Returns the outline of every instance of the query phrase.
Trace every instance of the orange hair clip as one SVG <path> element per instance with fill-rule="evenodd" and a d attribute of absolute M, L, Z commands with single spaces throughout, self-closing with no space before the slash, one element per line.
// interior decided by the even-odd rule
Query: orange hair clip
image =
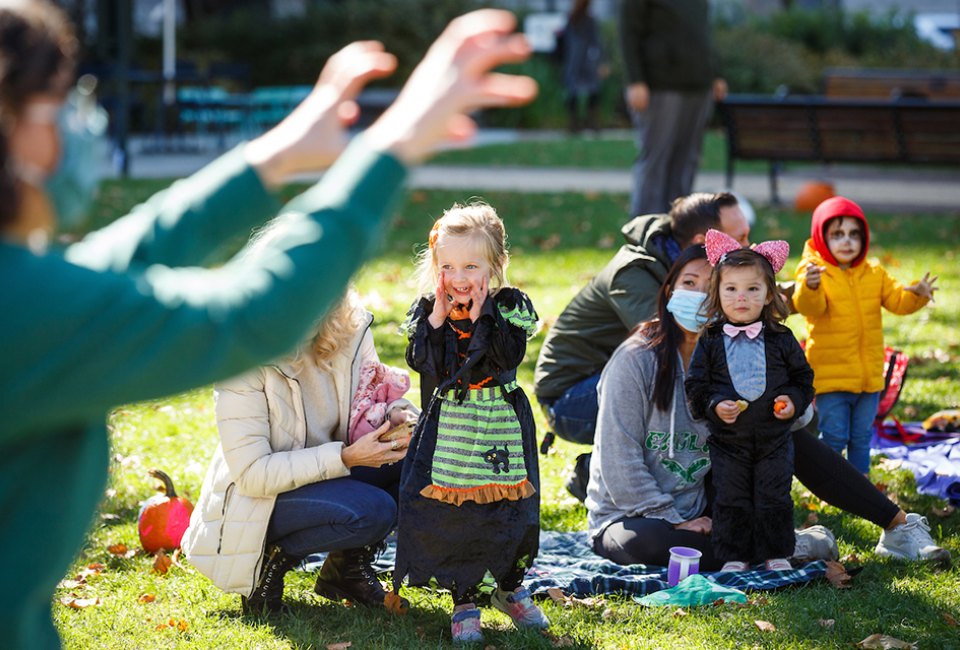
<path fill-rule="evenodd" d="M 439 231 L 440 225 L 442 218 L 436 220 L 429 234 L 428 238 L 428 242 L 429 248 L 433 249 L 434 248 L 439 235 Z"/>

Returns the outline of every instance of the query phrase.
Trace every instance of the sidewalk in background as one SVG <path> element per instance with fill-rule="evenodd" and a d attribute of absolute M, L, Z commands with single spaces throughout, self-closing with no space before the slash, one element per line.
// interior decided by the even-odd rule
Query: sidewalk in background
<path fill-rule="evenodd" d="M 865 168 L 848 166 L 825 166 L 784 172 L 779 175 L 779 193 L 782 202 L 789 204 L 803 183 L 816 179 L 826 179 L 834 184 L 836 192 L 854 199 L 866 209 L 890 212 L 960 212 L 960 170 L 924 169 Z M 630 193 L 630 169 L 606 169 L 453 166 L 425 165 L 413 169 L 409 183 L 412 188 L 461 189 L 488 191 L 549 192 L 601 192 Z M 186 176 L 218 156 L 213 145 L 200 152 L 166 153 L 137 153 L 144 144 L 134 142 L 131 147 L 130 176 L 134 178 L 170 178 Z M 766 173 L 736 173 L 732 189 L 756 206 L 770 203 L 769 179 Z M 475 145 L 564 137 L 562 133 L 547 131 L 521 132 L 509 130 L 481 130 Z M 724 174 L 719 172 L 701 172 L 697 177 L 694 190 L 713 191 L 724 189 Z"/>

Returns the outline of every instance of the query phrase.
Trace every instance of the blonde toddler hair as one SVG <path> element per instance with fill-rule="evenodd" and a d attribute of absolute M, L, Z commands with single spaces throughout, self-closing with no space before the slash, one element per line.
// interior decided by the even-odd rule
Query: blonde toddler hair
<path fill-rule="evenodd" d="M 507 239 L 503 223 L 494 208 L 482 201 L 476 201 L 466 205 L 454 203 L 435 223 L 430 233 L 427 247 L 420 251 L 417 257 L 417 286 L 421 293 L 432 294 L 436 289 L 439 272 L 436 253 L 436 245 L 439 238 L 448 236 L 453 237 L 469 236 L 482 244 L 486 259 L 492 270 L 490 289 L 491 296 L 499 288 L 507 285 L 506 271 L 509 261 L 507 249 Z"/>

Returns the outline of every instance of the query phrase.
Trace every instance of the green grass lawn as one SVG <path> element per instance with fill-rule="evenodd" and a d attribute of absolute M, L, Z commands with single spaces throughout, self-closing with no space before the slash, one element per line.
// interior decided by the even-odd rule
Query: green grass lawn
<path fill-rule="evenodd" d="M 630 131 L 614 131 L 597 137 L 589 136 L 542 140 L 525 140 L 521 142 L 497 144 L 445 152 L 434 158 L 434 164 L 474 165 L 566 167 L 600 169 L 626 169 L 631 166 L 636 155 L 636 146 Z M 715 129 L 705 132 L 700 170 L 718 172 L 725 170 L 726 152 L 726 138 L 722 130 Z M 738 172 L 765 172 L 768 168 L 767 162 L 759 161 L 739 161 L 735 167 Z"/>
<path fill-rule="evenodd" d="M 145 470 L 157 466 L 172 475 L 180 493 L 196 502 L 209 458 L 218 443 L 209 387 L 166 399 L 119 408 L 109 417 L 113 447 L 109 488 L 83 550 L 66 578 L 72 578 L 93 562 L 106 567 L 80 585 L 63 586 L 54 598 L 54 618 L 68 648 L 318 648 L 349 642 L 352 648 L 449 648 L 449 596 L 420 589 L 405 590 L 413 606 L 409 616 L 397 618 L 331 603 L 312 594 L 312 576 L 296 571 L 288 578 L 285 599 L 294 613 L 268 621 L 240 616 L 239 596 L 223 594 L 183 561 L 163 576 L 152 572 L 153 558 L 139 554 L 129 558 L 112 555 L 106 548 L 119 543 L 138 549 L 136 518 L 140 503 L 154 492 Z M 775 593 L 753 594 L 748 605 L 693 608 L 680 615 L 672 609 L 646 609 L 629 600 L 613 597 L 583 608 L 544 604 L 553 624 L 550 637 L 513 631 L 506 616 L 484 609 L 485 643 L 494 648 L 849 648 L 871 634 L 881 633 L 918 644 L 919 648 L 960 648 L 958 570 L 880 560 L 872 554 L 879 532 L 874 526 L 809 498 L 797 487 L 796 522 L 803 522 L 811 510 L 838 535 L 842 556 L 855 554 L 864 568 L 845 591 L 821 581 Z M 895 413 L 905 419 L 920 419 L 935 409 L 960 404 L 960 280 L 956 244 L 960 216 L 870 215 L 872 251 L 898 279 L 907 281 L 929 270 L 941 277 L 937 305 L 912 316 L 885 318 L 886 341 L 912 356 L 908 382 Z M 529 292 L 547 328 L 573 294 L 610 256 L 619 239 L 624 195 L 527 195 L 490 192 L 482 196 L 503 215 L 512 244 L 511 282 Z M 395 331 L 415 293 L 410 280 L 413 253 L 439 212 L 456 200 L 467 200 L 476 192 L 414 192 L 399 212 L 382 256 L 364 269 L 355 282 L 377 319 L 375 336 L 382 359 L 402 367 L 404 342 Z M 585 510 L 562 488 L 567 468 L 584 448 L 560 442 L 542 462 L 542 524 L 545 529 L 576 530 L 585 528 Z M 936 538 L 960 557 L 960 513 L 938 518 L 932 511 L 944 503 L 917 494 L 911 476 L 874 467 L 873 475 L 906 509 L 928 515 Z M 783 211 L 763 211 L 754 231 L 756 241 L 774 236 L 789 240 L 794 253 L 786 268 L 795 269 L 810 217 Z M 101 201 L 101 215 L 117 214 L 159 187 L 158 182 L 110 183 Z M 544 336 L 533 338 L 518 376 L 530 394 L 533 366 Z M 101 599 L 99 605 L 77 610 L 58 603 L 72 596 Z M 771 622 L 777 630 L 762 633 L 754 621 Z M 795 316 L 788 322 L 799 332 L 803 323 Z"/>

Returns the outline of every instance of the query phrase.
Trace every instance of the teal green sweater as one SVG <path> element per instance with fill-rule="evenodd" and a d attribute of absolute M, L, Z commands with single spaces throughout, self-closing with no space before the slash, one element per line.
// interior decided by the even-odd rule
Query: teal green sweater
<path fill-rule="evenodd" d="M 105 486 L 108 455 L 105 414 L 116 405 L 175 393 L 229 377 L 292 350 L 312 324 L 341 293 L 349 278 L 377 247 L 406 172 L 394 158 L 370 152 L 357 141 L 318 184 L 280 208 L 236 149 L 191 177 L 160 193 L 125 217 L 60 253 L 37 255 L 18 245 L 0 242 L 0 337 L 3 341 L 0 381 L 0 518 L 3 532 L 0 551 L 5 567 L 0 576 L 0 623 L 6 648 L 43 648 L 60 646 L 49 615 L 50 597 L 80 547 Z M 201 268 L 214 259 L 223 242 L 251 230 L 279 212 L 288 227 L 215 269 Z"/>

